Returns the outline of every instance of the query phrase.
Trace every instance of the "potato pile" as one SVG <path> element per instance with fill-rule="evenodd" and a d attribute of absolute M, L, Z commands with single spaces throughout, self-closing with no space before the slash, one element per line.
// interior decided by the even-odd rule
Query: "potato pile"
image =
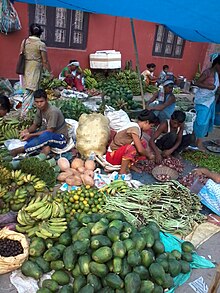
<path fill-rule="evenodd" d="M 65 182 L 70 186 L 80 186 L 84 184 L 85 185 L 94 186 L 94 176 L 95 164 L 93 160 L 88 160 L 84 161 L 80 158 L 76 158 L 72 161 L 71 165 L 70 163 L 66 158 L 60 157 L 62 158 L 59 158 L 57 163 L 60 168 L 62 172 L 58 175 L 57 180 L 62 181 L 60 182 Z"/>

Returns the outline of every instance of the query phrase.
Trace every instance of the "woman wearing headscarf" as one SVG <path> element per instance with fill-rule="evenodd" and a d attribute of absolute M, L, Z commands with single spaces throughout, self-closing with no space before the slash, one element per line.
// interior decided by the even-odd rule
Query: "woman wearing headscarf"
<path fill-rule="evenodd" d="M 30 36 L 22 41 L 21 48 L 20 52 L 24 52 L 25 56 L 25 70 L 23 80 L 23 85 L 26 90 L 23 103 L 22 104 L 22 116 L 25 116 L 28 110 L 32 107 L 33 101 L 33 92 L 39 88 L 39 86 L 43 69 L 44 68 L 51 72 L 51 70 L 47 55 L 47 51 L 45 43 L 41 41 L 40 37 L 43 31 L 40 25 L 34 23 L 30 25 Z"/>
<path fill-rule="evenodd" d="M 81 70 L 79 62 L 76 60 L 70 60 L 68 65 L 62 69 L 61 73 L 59 75 L 59 79 L 64 81 L 72 88 L 76 88 L 76 90 L 81 91 L 85 90 L 84 89 L 84 86 L 82 70 Z"/>
<path fill-rule="evenodd" d="M 215 94 L 219 86 L 220 62 L 220 54 L 215 53 L 211 55 L 210 62 L 211 60 L 212 64 L 211 68 L 206 69 L 195 84 L 199 88 L 195 95 L 194 101 L 195 105 L 196 113 L 196 117 L 193 128 L 197 146 L 200 150 L 205 151 L 202 141 L 205 136 L 206 136 L 212 131 L 214 123 L 215 113 Z"/>

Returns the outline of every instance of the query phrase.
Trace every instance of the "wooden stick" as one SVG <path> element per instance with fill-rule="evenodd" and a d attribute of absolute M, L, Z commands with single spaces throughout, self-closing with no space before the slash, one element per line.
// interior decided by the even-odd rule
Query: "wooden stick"
<path fill-rule="evenodd" d="M 208 293 L 217 293 L 217 291 L 220 285 L 220 263 L 217 267 L 215 277 L 213 279 L 209 289 Z"/>

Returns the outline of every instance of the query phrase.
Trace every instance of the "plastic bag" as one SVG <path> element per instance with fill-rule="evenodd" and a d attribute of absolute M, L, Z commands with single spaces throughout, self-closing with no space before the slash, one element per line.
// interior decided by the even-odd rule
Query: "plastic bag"
<path fill-rule="evenodd" d="M 10 0 L 2 0 L 0 3 L 0 31 L 6 34 L 12 32 L 16 31 L 21 30 L 21 25 L 17 12 L 14 7 Z"/>
<path fill-rule="evenodd" d="M 107 118 L 101 114 L 94 113 L 92 114 L 82 114 L 79 119 L 79 124 L 76 133 L 76 147 L 82 156 L 88 158 L 93 151 L 97 155 L 102 155 L 106 152 L 106 148 L 108 143 L 110 132 L 109 122 Z"/>
<path fill-rule="evenodd" d="M 27 143 L 26 141 L 22 141 L 18 139 L 8 139 L 10 140 L 6 140 L 4 143 L 4 144 L 9 151 L 10 151 L 17 148 L 22 147 Z"/>
<path fill-rule="evenodd" d="M 13 92 L 13 88 L 9 80 L 4 78 L 0 78 L 0 94 L 2 94 L 8 96 Z"/>
<path fill-rule="evenodd" d="M 186 119 L 184 125 L 184 130 L 186 134 L 191 134 L 193 131 L 193 125 L 196 118 L 196 114 L 195 110 L 191 109 L 193 110 L 191 110 L 187 112 L 185 112 L 186 116 Z"/>
<path fill-rule="evenodd" d="M 76 138 L 76 132 L 78 125 L 78 121 L 77 121 L 73 119 L 65 119 L 65 121 L 67 125 L 68 129 L 68 133 L 69 137 L 73 139 L 74 141 Z"/>
<path fill-rule="evenodd" d="M 120 109 L 121 110 L 117 111 L 113 108 L 109 106 L 106 106 L 104 113 L 105 116 L 109 119 L 110 123 L 110 128 L 116 131 L 118 131 L 122 128 L 126 126 L 127 124 L 131 122 L 129 117 L 126 112 Z"/>
<path fill-rule="evenodd" d="M 20 242 L 23 248 L 23 253 L 16 256 L 6 257 L 4 257 L 0 256 L 0 274 L 4 274 L 12 271 L 20 267 L 21 267 L 22 263 L 25 261 L 28 256 L 29 245 L 27 240 L 25 236 L 23 234 L 19 233 L 9 230 L 6 228 L 5 228 L 0 231 L 0 239 L 7 238 L 7 239 L 16 240 Z"/>

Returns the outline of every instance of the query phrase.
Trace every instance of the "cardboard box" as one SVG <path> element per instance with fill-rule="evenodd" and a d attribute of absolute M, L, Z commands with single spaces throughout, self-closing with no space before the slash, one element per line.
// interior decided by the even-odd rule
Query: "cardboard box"
<path fill-rule="evenodd" d="M 117 51 L 113 50 L 105 50 L 103 51 L 96 51 L 96 53 L 90 54 L 90 68 L 95 69 L 117 69 L 121 68 L 121 53 Z"/>

